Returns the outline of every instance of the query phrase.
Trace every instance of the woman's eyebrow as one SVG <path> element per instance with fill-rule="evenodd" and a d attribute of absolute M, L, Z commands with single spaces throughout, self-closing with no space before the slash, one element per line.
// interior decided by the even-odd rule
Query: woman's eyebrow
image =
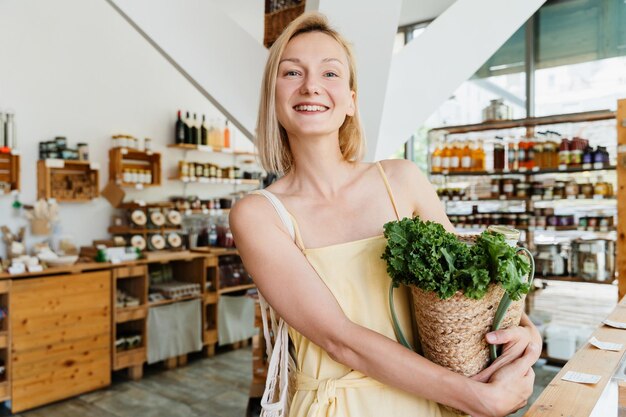
<path fill-rule="evenodd" d="M 286 62 L 300 63 L 300 60 L 297 58 L 284 58 L 279 61 L 279 64 Z M 342 61 L 336 58 L 328 57 L 330 58 L 325 58 L 320 62 L 326 62 L 335 61 L 341 64 L 343 64 Z"/>

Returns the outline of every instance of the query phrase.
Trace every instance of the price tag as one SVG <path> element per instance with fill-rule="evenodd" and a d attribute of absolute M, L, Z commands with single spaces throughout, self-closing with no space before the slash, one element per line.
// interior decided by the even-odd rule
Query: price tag
<path fill-rule="evenodd" d="M 590 344 L 602 350 L 619 351 L 623 348 L 623 344 L 607 342 L 603 342 L 594 337 L 592 337 L 589 341 Z"/>
<path fill-rule="evenodd" d="M 120 258 L 116 257 L 112 257 L 110 260 L 111 263 L 114 264 L 120 264 L 121 262 Z"/>
<path fill-rule="evenodd" d="M 535 167 L 532 168 L 533 173 L 534 172 L 536 172 L 540 171 L 540 167 L 535 166 Z"/>
<path fill-rule="evenodd" d="M 91 162 L 89 165 L 90 169 L 93 170 L 99 170 L 100 168 L 100 164 L 96 162 Z"/>
<path fill-rule="evenodd" d="M 582 164 L 582 169 L 584 170 L 588 170 L 592 169 L 592 164 L 588 163 L 584 163 L 586 164 Z"/>
<path fill-rule="evenodd" d="M 213 152 L 213 148 L 211 146 L 205 145 L 198 145 L 197 148 L 198 151 L 207 152 Z"/>
<path fill-rule="evenodd" d="M 582 373 L 580 372 L 568 371 L 561 379 L 566 381 L 585 384 L 596 384 L 601 380 L 601 376 L 590 374 Z"/>
<path fill-rule="evenodd" d="M 65 161 L 62 159 L 46 159 L 45 162 L 45 166 L 49 168 L 64 168 L 65 164 Z"/>
<path fill-rule="evenodd" d="M 492 169 L 484 171 L 490 174 L 494 174 L 495 172 L 495 170 Z"/>
<path fill-rule="evenodd" d="M 29 272 L 42 272 L 43 270 L 43 269 L 42 265 L 36 264 L 38 265 L 28 265 L 27 268 Z"/>
<path fill-rule="evenodd" d="M 17 263 L 12 265 L 8 268 L 8 269 L 9 274 L 13 275 L 16 274 L 21 274 L 26 272 L 26 268 L 24 264 L 22 263 Z"/>
<path fill-rule="evenodd" d="M 127 155 L 128 153 L 128 149 L 124 148 L 121 148 L 120 151 L 122 155 Z"/>
<path fill-rule="evenodd" d="M 135 185 L 135 189 L 138 190 L 143 190 L 144 188 L 143 184 L 141 183 L 136 183 Z"/>
<path fill-rule="evenodd" d="M 609 230 L 608 226 L 601 226 L 600 228 L 599 226 L 599 231 L 602 232 L 608 232 Z"/>
<path fill-rule="evenodd" d="M 520 167 L 518 170 L 519 172 L 524 173 L 528 170 L 527 169 L 526 167 Z"/>
<path fill-rule="evenodd" d="M 596 162 L 593 164 L 593 168 L 597 170 L 604 168 L 604 164 L 601 162 Z"/>
<path fill-rule="evenodd" d="M 145 207 L 146 205 L 145 201 L 141 200 L 135 200 L 135 203 L 141 207 Z"/>
<path fill-rule="evenodd" d="M 558 170 L 562 171 L 566 171 L 568 168 L 569 167 L 565 164 L 561 164 L 558 166 Z"/>
<path fill-rule="evenodd" d="M 603 324 L 607 325 L 607 326 L 619 329 L 626 329 L 626 323 L 614 321 L 613 320 L 605 319 L 603 322 Z"/>

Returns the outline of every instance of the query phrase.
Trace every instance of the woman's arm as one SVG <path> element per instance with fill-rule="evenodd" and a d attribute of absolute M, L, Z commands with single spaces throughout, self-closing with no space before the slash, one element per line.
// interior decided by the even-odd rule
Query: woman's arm
<path fill-rule="evenodd" d="M 281 317 L 292 327 L 326 351 L 332 358 L 381 382 L 420 396 L 466 411 L 476 417 L 483 416 L 502 415 L 522 406 L 532 391 L 532 372 L 527 372 L 532 363 L 533 349 L 507 367 L 505 372 L 496 372 L 488 384 L 471 380 L 434 364 L 383 335 L 353 323 L 346 317 L 332 294 L 291 239 L 272 207 L 263 196 L 251 195 L 236 203 L 230 214 L 230 224 L 242 259 L 247 270 L 253 277 L 260 291 Z"/>

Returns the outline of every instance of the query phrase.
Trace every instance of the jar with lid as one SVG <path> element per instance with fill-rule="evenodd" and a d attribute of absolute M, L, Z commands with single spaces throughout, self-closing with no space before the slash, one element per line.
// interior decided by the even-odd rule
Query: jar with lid
<path fill-rule="evenodd" d="M 147 153 L 148 152 L 152 151 L 152 141 L 151 139 L 146 137 L 145 139 L 144 137 L 144 149 Z"/>
<path fill-rule="evenodd" d="M 202 177 L 204 172 L 204 168 L 203 164 L 199 163 L 196 163 L 195 166 L 195 176 L 198 177 Z"/>
<path fill-rule="evenodd" d="M 554 197 L 554 190 L 553 186 L 547 185 L 545 185 L 544 188 L 543 199 L 546 200 L 552 200 Z"/>
<path fill-rule="evenodd" d="M 519 215 L 517 219 L 517 227 L 523 228 L 527 228 L 531 225 L 529 223 L 530 215 L 526 213 L 523 213 Z"/>
<path fill-rule="evenodd" d="M 531 196 L 536 197 L 542 197 L 544 193 L 543 183 L 539 181 L 533 181 L 531 187 Z"/>
<path fill-rule="evenodd" d="M 484 213 L 483 215 L 483 219 L 482 224 L 486 226 L 489 226 L 493 224 L 492 221 L 492 214 L 490 213 Z"/>
<path fill-rule="evenodd" d="M 188 177 L 189 175 L 189 164 L 185 161 L 179 161 L 179 171 L 181 176 L 184 177 Z"/>
<path fill-rule="evenodd" d="M 514 191 L 515 189 L 514 184 L 514 180 L 509 178 L 507 178 L 502 180 L 502 194 L 503 194 L 508 198 L 512 198 L 514 195 Z"/>
<path fill-rule="evenodd" d="M 500 196 L 501 192 L 501 183 L 500 179 L 494 177 L 491 181 L 491 194 L 492 198 L 497 198 Z"/>
<path fill-rule="evenodd" d="M 578 196 L 579 192 L 579 187 L 577 183 L 574 179 L 571 179 L 566 183 L 565 188 L 565 194 L 567 198 L 575 198 Z"/>
<path fill-rule="evenodd" d="M 504 223 L 507 226 L 515 227 L 516 226 L 517 218 L 517 214 L 505 214 L 503 215 Z"/>
<path fill-rule="evenodd" d="M 146 170 L 145 173 L 145 180 L 146 184 L 152 184 L 152 172 L 150 170 Z"/>
<path fill-rule="evenodd" d="M 88 144 L 86 143 L 79 143 L 77 144 L 78 152 L 78 159 L 82 161 L 88 161 L 89 159 L 89 155 Z"/>
<path fill-rule="evenodd" d="M 547 218 L 545 215 L 541 215 L 536 217 L 536 227 L 539 228 L 546 228 L 547 226 Z"/>
<path fill-rule="evenodd" d="M 560 145 L 559 150 L 559 164 L 562 165 L 569 165 L 570 161 L 570 142 L 567 138 L 563 138 Z"/>
<path fill-rule="evenodd" d="M 132 177 L 131 173 L 129 169 L 124 169 L 123 172 L 123 182 L 126 183 L 131 183 L 132 181 Z"/>
<path fill-rule="evenodd" d="M 494 170 L 499 171 L 504 170 L 505 166 L 505 158 L 506 160 L 505 151 L 505 147 L 503 142 L 503 138 L 497 136 L 494 145 Z"/>
<path fill-rule="evenodd" d="M 491 224 L 498 225 L 502 224 L 502 215 L 499 213 L 492 213 L 491 216 Z"/>
<path fill-rule="evenodd" d="M 561 199 L 565 198 L 565 183 L 561 182 L 556 182 L 554 186 L 553 197 L 555 199 Z"/>
<path fill-rule="evenodd" d="M 603 198 L 609 196 L 609 185 L 603 179 L 603 177 L 598 177 L 598 182 L 595 184 L 594 189 L 594 196 L 598 196 Z"/>
<path fill-rule="evenodd" d="M 461 216 L 458 216 L 458 227 L 466 227 L 467 223 L 467 216 L 463 215 L 459 215 Z"/>
<path fill-rule="evenodd" d="M 546 220 L 547 226 L 555 227 L 558 226 L 559 223 L 558 216 L 554 215 L 548 215 Z"/>
<path fill-rule="evenodd" d="M 595 187 L 593 185 L 588 179 L 587 182 L 583 184 L 581 184 L 579 193 L 585 198 L 593 198 L 594 190 Z"/>
<path fill-rule="evenodd" d="M 529 196 L 530 184 L 524 182 L 520 182 L 516 187 L 515 196 L 518 198 L 526 198 Z"/>

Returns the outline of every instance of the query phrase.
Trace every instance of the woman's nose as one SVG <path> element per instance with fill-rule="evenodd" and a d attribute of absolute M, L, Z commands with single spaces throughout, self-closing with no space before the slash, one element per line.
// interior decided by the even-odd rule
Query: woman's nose
<path fill-rule="evenodd" d="M 311 77 L 306 77 L 303 81 L 300 91 L 301 94 L 319 94 L 320 89 L 318 83 Z"/>

